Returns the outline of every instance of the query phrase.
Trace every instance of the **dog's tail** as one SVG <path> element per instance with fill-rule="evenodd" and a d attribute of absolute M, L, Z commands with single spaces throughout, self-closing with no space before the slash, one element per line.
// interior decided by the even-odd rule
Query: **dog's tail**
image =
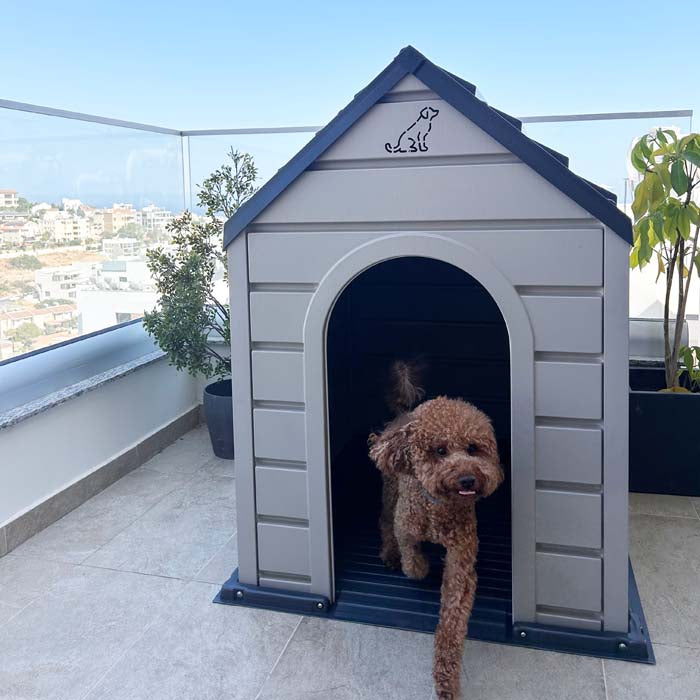
<path fill-rule="evenodd" d="M 399 415 L 413 409 L 424 398 L 425 390 L 420 385 L 423 367 L 421 363 L 417 361 L 396 360 L 392 365 L 390 372 L 390 386 L 386 398 L 388 406 L 395 415 Z"/>

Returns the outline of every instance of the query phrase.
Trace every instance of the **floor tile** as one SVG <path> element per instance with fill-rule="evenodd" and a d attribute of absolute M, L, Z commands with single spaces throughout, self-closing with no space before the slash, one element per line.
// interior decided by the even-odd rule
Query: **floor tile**
<path fill-rule="evenodd" d="M 80 563 L 141 516 L 169 493 L 187 483 L 190 477 L 180 474 L 167 475 L 151 470 L 137 469 L 100 493 L 18 547 L 15 553 L 74 563 Z"/>
<path fill-rule="evenodd" d="M 47 561 L 36 558 L 25 558 L 13 552 L 0 560 L 0 603 L 18 608 L 22 608 L 33 601 L 41 595 L 48 593 L 55 584 L 73 571 L 74 566 L 66 563 Z"/>
<path fill-rule="evenodd" d="M 586 657 L 473 641 L 467 641 L 463 657 L 462 698 L 472 700 L 560 700 L 564 698 L 575 698 L 579 700 L 605 700 L 605 690 L 600 660 Z"/>
<path fill-rule="evenodd" d="M 86 560 L 86 564 L 122 570 L 185 578 L 193 578 L 232 536 L 236 528 L 235 487 L 233 480 L 222 477 L 195 477 L 184 486 L 168 495 L 154 507 Z"/>
<path fill-rule="evenodd" d="M 205 426 L 201 426 L 190 431 L 145 463 L 144 467 L 167 474 L 180 473 L 193 474 L 214 457 L 208 432 Z"/>
<path fill-rule="evenodd" d="M 690 497 L 680 496 L 634 493 L 629 493 L 629 500 L 630 514 L 641 514 L 682 517 L 697 518 L 698 516 Z"/>
<path fill-rule="evenodd" d="M 0 626 L 9 621 L 13 617 L 20 612 L 22 608 L 0 602 Z"/>
<path fill-rule="evenodd" d="M 214 556 L 197 574 L 194 578 L 198 581 L 211 583 L 221 585 L 229 578 L 238 564 L 237 537 L 235 533 L 219 550 Z"/>
<path fill-rule="evenodd" d="M 697 514 L 700 519 L 700 498 L 694 498 L 690 500 L 692 501 Z"/>
<path fill-rule="evenodd" d="M 252 609 L 212 604 L 212 599 L 217 591 L 217 586 L 191 582 L 172 607 L 153 624 L 145 634 L 87 696 L 86 700 L 253 700 L 301 618 L 296 616 Z"/>
<path fill-rule="evenodd" d="M 199 473 L 203 474 L 233 478 L 235 477 L 234 460 L 221 459 L 217 457 L 213 457 L 205 463 L 199 471 Z"/>
<path fill-rule="evenodd" d="M 604 664 L 609 700 L 697 700 L 700 694 L 700 651 L 658 644 L 655 646 L 656 666 L 651 666 L 626 662 L 605 660 Z"/>
<path fill-rule="evenodd" d="M 92 687 L 142 633 L 158 612 L 184 584 L 176 580 L 78 567 L 74 567 L 69 574 L 56 583 L 48 594 L 39 598 L 0 628 L 1 685 L 0 694 L 3 700 L 78 700 Z"/>
<path fill-rule="evenodd" d="M 259 700 L 308 700 L 312 698 L 342 700 L 426 700 L 430 693 L 432 682 L 432 636 L 392 629 L 313 618 L 305 618 L 260 693 Z"/>
<path fill-rule="evenodd" d="M 700 520 L 657 516 L 633 515 L 630 520 L 630 553 L 652 641 L 700 648 Z"/>

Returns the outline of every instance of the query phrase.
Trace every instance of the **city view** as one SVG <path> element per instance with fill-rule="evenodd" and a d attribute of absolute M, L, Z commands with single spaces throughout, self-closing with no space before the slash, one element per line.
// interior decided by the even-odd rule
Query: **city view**
<path fill-rule="evenodd" d="M 187 165 L 185 169 L 174 137 L 82 123 L 76 132 L 75 122 L 16 112 L 4 117 L 27 137 L 4 143 L 0 162 L 0 361 L 137 318 L 156 305 L 157 296 L 147 265 L 147 250 L 169 244 L 168 224 L 187 207 L 191 207 L 199 185 L 221 161 L 233 141 L 227 136 L 194 138 L 187 141 Z M 630 147 L 653 121 L 627 120 L 557 124 L 526 124 L 528 134 L 571 155 L 575 170 L 617 193 L 619 207 L 631 216 L 631 194 L 639 178 L 629 163 Z M 236 137 L 235 148 L 254 154 L 262 183 L 311 137 L 308 133 Z M 664 288 L 652 264 L 642 271 L 631 270 L 630 316 L 634 317 L 661 318 Z M 695 279 L 687 308 L 691 339 L 700 343 L 700 297 Z M 581 147 L 594 135 L 604 147 L 605 156 L 593 161 L 588 149 Z M 41 140 L 49 125 L 60 137 Z M 678 133 L 688 132 L 689 122 L 670 127 Z M 222 281 L 217 286 L 217 296 L 227 297 Z"/>
<path fill-rule="evenodd" d="M 110 207 L 99 208 L 78 199 L 62 198 L 58 203 L 32 202 L 15 189 L 0 189 L 0 361 L 5 359 L 140 317 L 157 302 L 146 261 L 147 248 L 167 244 L 170 238 L 166 228 L 176 214 L 153 204 L 138 209 L 130 203 L 115 203 Z"/>

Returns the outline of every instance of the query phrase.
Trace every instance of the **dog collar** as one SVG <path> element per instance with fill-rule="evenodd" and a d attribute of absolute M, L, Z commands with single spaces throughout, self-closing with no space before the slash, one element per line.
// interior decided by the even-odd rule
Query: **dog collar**
<path fill-rule="evenodd" d="M 435 497 L 431 494 L 420 484 L 419 485 L 421 494 L 430 502 L 436 505 L 441 505 L 445 502 Z"/>

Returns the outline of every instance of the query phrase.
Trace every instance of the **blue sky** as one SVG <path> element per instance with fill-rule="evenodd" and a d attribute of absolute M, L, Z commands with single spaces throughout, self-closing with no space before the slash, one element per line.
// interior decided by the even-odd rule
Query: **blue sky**
<path fill-rule="evenodd" d="M 678 0 L 664 17 L 660 3 L 627 0 L 572 2 L 425 2 L 271 2 L 245 3 L 217 0 L 202 3 L 122 0 L 118 2 L 10 2 L 3 8 L 0 97 L 178 128 L 324 124 L 409 42 L 435 62 L 475 83 L 490 103 L 514 115 L 692 108 L 700 115 L 700 64 L 688 28 L 700 26 L 700 2 Z M 624 152 L 633 133 L 647 129 L 646 122 L 604 133 L 601 126 L 581 130 L 540 127 L 533 135 L 572 155 L 572 163 L 582 174 L 602 180 L 625 174 L 595 165 L 594 154 L 612 165 L 609 149 L 624 141 Z M 51 142 L 52 128 L 11 122 L 0 113 L 0 146 L 35 137 L 36 128 Z M 271 147 L 274 157 L 261 151 L 264 172 L 296 149 L 299 139 Z M 0 159 L 0 186 L 20 171 L 12 169 Z M 202 171 L 218 150 L 202 143 Z M 74 128 L 57 129 L 57 141 Z M 105 158 L 113 158 L 113 150 L 105 146 Z M 681 127 L 688 129 L 688 120 L 678 120 Z"/>

